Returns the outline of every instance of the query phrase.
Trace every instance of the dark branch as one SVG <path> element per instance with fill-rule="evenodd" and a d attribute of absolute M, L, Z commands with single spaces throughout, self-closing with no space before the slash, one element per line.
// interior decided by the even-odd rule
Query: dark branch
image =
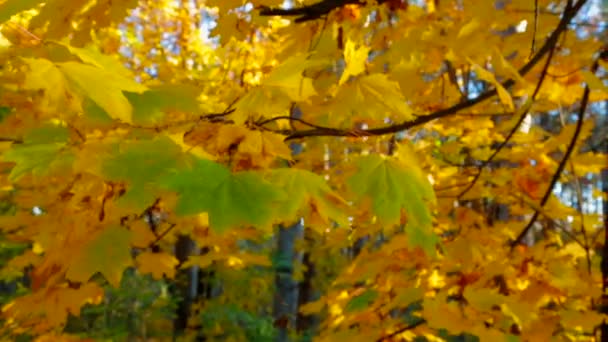
<path fill-rule="evenodd" d="M 408 325 L 382 337 L 376 340 L 376 342 L 390 341 L 390 339 L 409 330 L 411 330 L 426 323 L 426 320 L 422 319 L 410 325 Z"/>
<path fill-rule="evenodd" d="M 323 1 L 313 4 L 301 7 L 287 9 L 283 8 L 272 8 L 265 6 L 259 6 L 261 16 L 294 16 L 298 17 L 294 21 L 297 23 L 319 19 L 325 16 L 334 10 L 351 4 L 365 5 L 365 1 L 355 0 L 323 0 Z M 379 4 L 386 2 L 388 0 L 378 0 Z"/>
<path fill-rule="evenodd" d="M 471 190 L 479 179 L 482 173 L 484 168 L 490 164 L 500 152 L 508 143 L 519 129 L 526 117 L 532 104 L 536 99 L 545 79 L 555 51 L 555 45 L 550 50 L 547 59 L 533 93 L 531 97 L 531 101 L 528 107 L 523 110 L 517 122 L 510 131 L 503 142 L 499 145 L 488 159 L 482 163 L 478 171 L 471 182 L 456 198 L 461 199 L 467 192 Z"/>
<path fill-rule="evenodd" d="M 558 167 L 551 180 L 549 186 L 541 200 L 540 205 L 541 209 L 546 204 L 552 193 L 553 188 L 558 181 L 562 173 L 569 158 L 574 151 L 575 147 L 583 125 L 584 117 L 588 104 L 590 89 L 586 84 L 581 102 L 581 106 L 577 116 L 577 121 L 574 133 L 565 153 L 558 166 Z M 540 213 L 537 209 L 528 223 L 525 227 L 511 244 L 512 247 L 520 244 L 523 239 L 535 222 L 540 214 Z M 596 60 L 592 68 L 592 72 L 595 73 L 599 65 L 599 61 Z"/>
<path fill-rule="evenodd" d="M 430 122 L 436 119 L 452 115 L 464 109 L 469 108 L 496 95 L 497 93 L 496 88 L 483 93 L 474 99 L 470 99 L 447 108 L 439 110 L 430 114 L 418 116 L 415 120 L 403 122 L 398 124 L 382 127 L 363 130 L 358 130 L 356 133 L 351 130 L 328 127 L 322 127 L 306 130 L 291 132 L 287 132 L 287 136 L 285 140 L 289 140 L 307 137 L 318 136 L 350 136 L 348 137 L 382 135 L 395 133 Z M 558 39 L 562 32 L 567 29 L 569 23 L 587 1 L 588 0 L 580 0 L 572 6 L 570 1 L 559 23 L 555 29 L 536 53 L 519 71 L 522 76 L 526 74 L 548 53 L 556 46 Z M 502 83 L 503 87 L 509 88 L 516 83 L 512 78 Z"/>

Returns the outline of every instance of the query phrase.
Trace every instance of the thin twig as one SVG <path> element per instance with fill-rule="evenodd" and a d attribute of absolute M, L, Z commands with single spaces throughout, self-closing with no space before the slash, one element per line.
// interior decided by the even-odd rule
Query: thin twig
<path fill-rule="evenodd" d="M 382 342 L 390 339 L 409 330 L 411 330 L 426 323 L 426 320 L 422 319 L 412 324 L 408 325 L 382 337 L 376 340 L 376 342 Z"/>
<path fill-rule="evenodd" d="M 532 38 L 530 55 L 532 56 L 534 54 L 536 42 L 536 37 L 538 28 L 538 24 L 539 10 L 538 0 L 534 0 L 534 24 Z"/>
<path fill-rule="evenodd" d="M 469 191 L 470 191 L 479 179 L 485 167 L 491 163 L 494 159 L 512 138 L 519 129 L 527 116 L 530 108 L 538 95 L 546 77 L 548 69 L 551 63 L 556 47 L 555 45 L 550 50 L 545 64 L 541 73 L 540 78 L 530 99 L 530 102 L 522 107 L 522 112 L 518 120 L 506 137 L 504 141 L 496 148 L 492 154 L 479 168 L 479 170 L 468 187 L 463 190 L 458 196 L 459 200 Z"/>
<path fill-rule="evenodd" d="M 552 193 L 554 186 L 558 182 L 561 175 L 569 158 L 574 151 L 575 146 L 581 131 L 584 119 L 584 115 L 586 111 L 589 99 L 590 89 L 586 84 L 581 102 L 581 107 L 577 115 L 577 121 L 574 133 L 563 157 L 558 166 L 558 167 L 551 180 L 549 186 L 541 200 L 540 205 L 541 209 L 546 204 Z M 522 242 L 522 241 L 535 222 L 539 215 L 539 211 L 535 211 L 532 217 L 528 223 L 513 242 L 511 242 L 511 247 L 514 247 Z M 592 72 L 595 73 L 599 65 L 598 59 L 596 60 L 592 68 Z"/>
<path fill-rule="evenodd" d="M 582 187 L 580 182 L 576 174 L 575 170 L 575 166 L 571 159 L 568 162 L 570 170 L 573 176 L 573 180 L 576 194 L 577 198 L 577 203 L 576 207 L 579 217 L 581 224 L 581 231 L 583 238 L 584 245 L 582 245 L 585 251 L 588 271 L 589 274 L 591 274 L 591 261 L 590 250 L 587 233 L 584 221 L 584 216 L 582 204 L 583 200 Z M 566 124 L 565 115 L 560 107 L 560 118 L 563 128 Z"/>

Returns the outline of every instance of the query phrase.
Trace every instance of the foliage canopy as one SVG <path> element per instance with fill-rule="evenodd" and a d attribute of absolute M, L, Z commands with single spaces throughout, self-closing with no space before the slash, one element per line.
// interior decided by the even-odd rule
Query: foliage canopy
<path fill-rule="evenodd" d="M 125 310 L 129 285 L 145 288 L 137 302 L 144 321 L 133 323 L 131 334 L 116 339 L 159 337 L 170 316 L 160 309 L 173 307 L 166 293 L 180 286 L 185 269 L 196 269 L 206 275 L 207 295 L 194 298 L 184 338 L 265 340 L 279 329 L 321 341 L 453 340 L 457 336 L 488 341 L 586 340 L 607 332 L 605 299 L 608 276 L 600 271 L 604 250 L 602 214 L 583 202 L 607 200 L 596 181 L 606 164 L 605 141 L 608 54 L 598 26 L 580 24 L 589 18 L 587 0 L 498 0 L 404 1 L 302 0 L 287 8 L 280 0 L 111 1 L 105 0 L 5 0 L 0 3 L 0 56 L 1 240 L 11 252 L 0 273 L 6 283 L 25 278 L 27 284 L 2 306 L 3 332 L 7 336 L 28 335 L 41 341 L 98 337 L 87 317 L 107 317 Z M 272 317 L 272 297 L 283 296 L 274 279 L 293 264 L 290 276 L 301 286 L 297 317 Z M 302 219 L 304 236 L 293 244 L 294 259 L 275 251 L 283 229 Z M 184 236 L 198 247 L 187 257 L 178 255 Z M 572 202 L 558 195 L 557 187 L 576 193 Z"/>

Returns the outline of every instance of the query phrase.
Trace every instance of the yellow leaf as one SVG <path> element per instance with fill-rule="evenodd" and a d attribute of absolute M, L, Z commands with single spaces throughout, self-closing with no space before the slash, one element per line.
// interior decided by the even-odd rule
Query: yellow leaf
<path fill-rule="evenodd" d="M 596 90 L 601 91 L 608 94 L 608 86 L 605 85 L 596 75 L 591 72 L 587 70 L 582 70 L 581 73 L 585 82 L 591 90 Z"/>
<path fill-rule="evenodd" d="M 600 314 L 595 311 L 591 311 L 583 312 L 571 310 L 567 310 L 562 312 L 561 313 L 562 322 L 565 326 L 570 328 L 581 329 L 586 332 L 591 332 L 597 326 L 601 324 L 603 320 L 608 319 L 608 316 Z"/>
<path fill-rule="evenodd" d="M 305 101 L 317 94 L 312 84 L 312 79 L 304 77 L 304 71 L 309 68 L 316 66 L 323 65 L 328 62 L 324 60 L 312 59 L 308 54 L 298 54 L 287 59 L 277 67 L 263 80 L 262 85 L 268 87 L 274 87 L 278 88 L 288 96 L 293 101 Z"/>
<path fill-rule="evenodd" d="M 87 282 L 95 273 L 100 272 L 113 287 L 119 287 L 124 269 L 132 265 L 129 245 L 131 238 L 131 232 L 119 226 L 111 226 L 103 229 L 99 232 L 87 243 L 80 248 L 80 255 L 72 260 L 66 272 L 66 277 L 71 280 L 79 282 Z"/>
<path fill-rule="evenodd" d="M 30 71 L 26 73 L 25 83 L 23 85 L 24 89 L 33 90 L 43 89 L 48 102 L 47 107 L 52 110 L 57 109 L 65 101 L 66 95 L 66 82 L 64 77 L 60 70 L 49 60 L 38 58 L 21 58 L 29 67 Z"/>
<path fill-rule="evenodd" d="M 514 106 L 513 101 L 509 92 L 503 87 L 501 83 L 497 81 L 494 75 L 473 62 L 469 58 L 469 62 L 472 64 L 473 70 L 477 75 L 479 79 L 483 80 L 490 83 L 494 85 L 497 91 L 499 97 L 503 105 L 507 106 L 509 110 L 514 111 Z"/>
<path fill-rule="evenodd" d="M 133 223 L 129 227 L 132 233 L 131 236 L 131 245 L 135 247 L 141 248 L 145 248 L 149 247 L 151 243 L 153 243 L 156 239 L 156 237 L 151 230 L 149 225 L 143 220 L 138 220 Z"/>
<path fill-rule="evenodd" d="M 131 79 L 119 75 L 90 65 L 74 62 L 58 63 L 59 68 L 64 74 L 76 87 L 82 94 L 88 97 L 107 112 L 110 117 L 126 122 L 131 122 L 132 106 L 121 91 L 127 91 L 140 93 L 145 91 L 147 88 Z"/>
<path fill-rule="evenodd" d="M 248 130 L 246 135 L 242 141 L 238 146 L 238 153 L 246 155 L 250 159 L 254 166 L 266 167 L 277 157 L 289 160 L 291 159 L 291 151 L 283 140 L 283 136 L 270 132 L 265 132 Z"/>
<path fill-rule="evenodd" d="M 348 81 L 350 76 L 356 76 L 360 74 L 365 71 L 365 66 L 368 56 L 369 52 L 369 48 L 366 46 L 362 46 L 357 49 L 354 42 L 350 39 L 345 43 L 344 54 L 344 58 L 346 63 L 346 67 L 343 72 L 339 81 L 339 86 Z"/>
<path fill-rule="evenodd" d="M 412 120 L 414 117 L 411 109 L 407 104 L 401 93 L 398 83 L 393 81 L 389 80 L 385 74 L 376 73 L 370 75 L 359 77 L 355 81 L 343 84 L 339 89 L 332 103 L 332 112 L 338 117 L 343 117 L 350 114 L 356 118 L 370 118 L 382 122 L 387 118 L 393 118 L 397 120 Z"/>
<path fill-rule="evenodd" d="M 473 18 L 466 24 L 461 28 L 457 36 L 458 39 L 465 37 L 469 35 L 479 28 L 480 24 L 479 20 L 477 18 Z"/>
<path fill-rule="evenodd" d="M 522 77 L 517 69 L 508 61 L 504 57 L 500 51 L 495 47 L 492 55 L 493 65 L 496 69 L 498 73 L 502 73 L 509 76 L 512 79 L 522 84 L 527 84 L 528 82 Z"/>
<path fill-rule="evenodd" d="M 161 280 L 164 274 L 171 279 L 175 277 L 175 268 L 180 262 L 172 255 L 165 253 L 160 253 L 144 252 L 136 257 L 137 269 L 143 274 L 151 273 L 154 279 Z"/>

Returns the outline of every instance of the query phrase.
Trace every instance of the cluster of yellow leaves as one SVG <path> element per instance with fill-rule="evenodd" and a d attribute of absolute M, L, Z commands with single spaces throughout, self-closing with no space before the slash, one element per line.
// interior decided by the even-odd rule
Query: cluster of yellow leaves
<path fill-rule="evenodd" d="M 301 308 L 306 314 L 328 310 L 321 339 L 357 338 L 375 341 L 403 326 L 396 313 L 421 305 L 414 316 L 426 322 L 400 335 L 407 338 L 436 335 L 442 328 L 453 334 L 468 332 L 490 342 L 520 335 L 520 339 L 545 340 L 561 330 L 590 332 L 604 318 L 586 304 L 600 295 L 598 274 L 584 271 L 587 250 L 552 233 L 550 242 L 512 251 L 504 246 L 526 224 L 520 219 L 538 209 L 554 220 L 564 220 L 578 213 L 552 198 L 543 209 L 535 204 L 544 194 L 557 162 L 550 156 L 564 152 L 576 126 L 567 123 L 556 136 L 534 129 L 516 134 L 496 159 L 520 165 L 518 169 L 499 167 L 483 171 L 478 178 L 462 164 L 489 159 L 496 141 L 503 142 L 520 114 L 565 108 L 580 100 L 582 82 L 592 88 L 592 101 L 605 100 L 608 93 L 601 79 L 584 69 L 600 43 L 592 40 L 567 39 L 562 53 L 552 64 L 535 104 L 528 101 L 540 72 L 540 65 L 524 76 L 517 71 L 528 61 L 528 42 L 548 35 L 559 19 L 542 15 L 542 26 L 506 34 L 523 23 L 533 24 L 535 9 L 529 1 L 511 1 L 498 8 L 493 2 L 466 0 L 457 7 L 429 0 L 421 7 L 394 0 L 384 4 L 349 5 L 332 13 L 326 23 L 289 24 L 286 20 L 263 18 L 245 9 L 246 1 L 206 1 L 203 7 L 218 17 L 211 35 L 219 38 L 219 48 L 202 41 L 199 9 L 168 2 L 142 2 L 138 19 L 128 22 L 122 38 L 132 53 L 127 62 L 133 74 L 117 59 L 80 46 L 94 38 L 102 50 L 116 51 L 117 23 L 136 2 L 5 0 L 0 6 L 0 22 L 18 14 L 34 42 L 27 44 L 6 26 L 2 30 L 13 46 L 3 46 L 2 60 L 7 62 L 2 105 L 19 113 L 4 120 L 0 132 L 19 141 L 3 148 L 2 159 L 8 168 L 1 185 L 16 193 L 17 215 L 4 217 L 2 229 L 15 241 L 32 243 L 32 249 L 9 263 L 1 272 L 12 277 L 31 264 L 34 293 L 15 300 L 3 309 L 9 328 L 18 333 L 32 325 L 39 334 L 65 325 L 67 314 L 77 315 L 84 303 L 99 303 L 101 291 L 94 276 L 99 273 L 110 285 L 119 286 L 125 268 L 135 266 L 139 272 L 160 279 L 175 277 L 179 261 L 169 252 L 179 233 L 189 235 L 209 252 L 191 257 L 180 267 L 217 267 L 227 279 L 246 266 L 271 266 L 267 256 L 241 251 L 236 241 L 260 236 L 241 226 L 263 227 L 303 217 L 319 245 L 310 248 L 313 262 L 338 274 L 334 282 L 324 278 L 323 299 Z M 323 125 L 343 129 L 407 122 L 472 96 L 472 79 L 497 90 L 497 98 L 470 108 L 465 119 L 460 116 L 429 124 L 419 133 L 416 151 L 396 139 L 340 139 L 294 143 L 306 152 L 294 157 L 282 133 Z M 460 200 L 489 201 L 508 206 L 512 219 L 490 223 L 481 210 L 454 204 L 461 182 L 478 181 Z M 600 172 L 607 157 L 577 150 L 572 159 L 574 173 Z M 351 261 L 341 255 L 356 239 L 377 238 L 378 244 Z M 140 217 L 153 202 L 164 215 L 155 231 Z M 596 226 L 599 218 L 585 214 L 573 220 L 573 236 L 581 236 L 582 227 Z M 441 192 L 435 209 L 435 195 L 422 168 L 429 171 L 437 187 L 456 187 L 456 193 Z M 181 53 L 163 45 L 162 30 L 177 34 Z M 253 6 L 279 6 L 280 0 L 259 0 Z M 590 136 L 594 123 L 586 122 L 580 142 Z M 511 115 L 511 120 L 488 118 L 483 113 Z M 193 84 L 195 96 L 176 97 L 187 90 Z M 31 208 L 42 208 L 43 215 L 31 215 Z M 503 86 L 505 78 L 516 81 L 511 88 Z M 152 244 L 163 247 L 160 252 L 151 252 Z M 537 2 L 545 10 L 552 1 Z M 268 284 L 256 284 L 256 288 L 269 290 Z M 189 102 L 183 108 L 170 102 Z M 70 43 L 54 41 L 70 36 Z"/>

